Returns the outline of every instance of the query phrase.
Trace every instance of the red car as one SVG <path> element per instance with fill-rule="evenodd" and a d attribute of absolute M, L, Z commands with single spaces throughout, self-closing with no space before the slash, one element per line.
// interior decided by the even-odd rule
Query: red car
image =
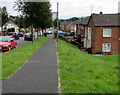
<path fill-rule="evenodd" d="M 3 51 L 7 51 L 13 49 L 11 48 L 16 48 L 17 44 L 17 42 L 13 36 L 0 36 L 0 50 Z"/>

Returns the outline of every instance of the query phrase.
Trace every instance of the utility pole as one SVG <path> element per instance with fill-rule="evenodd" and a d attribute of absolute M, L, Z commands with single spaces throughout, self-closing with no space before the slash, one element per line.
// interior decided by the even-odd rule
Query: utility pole
<path fill-rule="evenodd" d="M 57 30 L 59 30 L 59 21 L 58 17 L 59 9 L 59 3 L 57 1 Z"/>
<path fill-rule="evenodd" d="M 3 35 L 3 30 L 2 19 L 2 8 L 0 6 L 0 23 L 1 31 L 1 35 Z"/>
<path fill-rule="evenodd" d="M 59 24 L 59 20 L 58 16 L 59 12 L 59 3 L 57 1 L 57 42 L 58 40 L 58 36 Z"/>

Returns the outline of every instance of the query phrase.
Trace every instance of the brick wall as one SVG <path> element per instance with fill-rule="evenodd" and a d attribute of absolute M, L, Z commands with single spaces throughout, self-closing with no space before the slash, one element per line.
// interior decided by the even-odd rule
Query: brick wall
<path fill-rule="evenodd" d="M 94 40 L 95 38 L 94 48 L 94 52 L 92 53 L 96 53 L 96 52 L 101 50 L 102 52 L 102 44 L 105 43 L 110 43 L 111 45 L 111 49 L 110 54 L 118 54 L 118 27 L 95 27 L 95 34 L 94 38 L 95 36 Z M 104 29 L 107 28 L 112 29 L 112 33 L 111 37 L 103 37 L 103 29 Z M 104 53 L 107 54 L 107 53 L 108 52 Z"/>
<path fill-rule="evenodd" d="M 110 43 L 111 45 L 111 51 L 110 52 L 106 52 L 103 54 L 109 54 L 107 53 L 114 54 L 120 54 L 120 39 L 119 41 L 120 35 L 120 27 L 95 27 L 93 18 L 91 17 L 87 27 L 93 28 L 92 29 L 91 44 L 92 53 L 94 54 L 98 52 L 102 52 L 102 44 L 105 43 Z M 112 36 L 110 37 L 103 37 L 103 30 L 104 28 L 108 28 L 112 29 Z"/>

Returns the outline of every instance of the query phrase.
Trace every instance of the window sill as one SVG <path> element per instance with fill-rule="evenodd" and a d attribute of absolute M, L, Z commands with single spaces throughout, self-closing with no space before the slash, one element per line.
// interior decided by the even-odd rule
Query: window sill
<path fill-rule="evenodd" d="M 103 51 L 101 52 L 107 53 L 108 52 L 112 52 L 110 51 Z"/>
<path fill-rule="evenodd" d="M 113 38 L 111 37 L 101 37 L 104 38 Z"/>

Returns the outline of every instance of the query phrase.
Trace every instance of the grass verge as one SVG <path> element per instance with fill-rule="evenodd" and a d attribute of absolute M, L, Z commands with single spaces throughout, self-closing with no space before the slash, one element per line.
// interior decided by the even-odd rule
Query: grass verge
<path fill-rule="evenodd" d="M 118 56 L 116 55 L 112 55 L 98 56 L 90 55 L 76 49 L 76 47 L 68 43 L 61 40 L 60 39 L 57 43 L 57 48 L 59 63 L 60 82 L 61 86 L 60 89 L 62 93 L 117 93 L 118 89 Z"/>
<path fill-rule="evenodd" d="M 2 65 L 1 62 L 0 64 L 2 67 L 2 71 L 1 69 L 2 73 L 2 80 L 4 80 L 8 78 L 14 73 L 15 73 L 16 70 L 26 63 L 29 58 L 30 60 L 30 58 L 42 45 L 48 38 L 49 37 L 45 37 L 43 38 L 38 39 L 40 40 L 35 40 L 34 43 L 31 43 L 31 42 L 21 46 L 17 48 L 7 52 L 1 55 L 0 56 L 2 61 Z"/>

